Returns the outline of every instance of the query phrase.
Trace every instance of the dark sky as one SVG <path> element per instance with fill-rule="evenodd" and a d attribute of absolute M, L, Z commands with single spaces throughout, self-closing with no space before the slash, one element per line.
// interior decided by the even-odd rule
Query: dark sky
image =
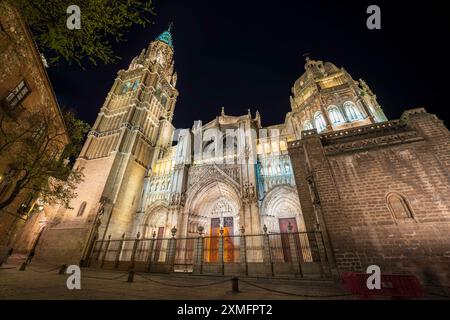
<path fill-rule="evenodd" d="M 289 97 L 293 83 L 303 73 L 304 59 L 301 54 L 308 52 L 312 58 L 332 62 L 339 67 L 344 67 L 355 79 L 362 78 L 371 86 L 389 119 L 398 118 L 405 109 L 422 106 L 450 124 L 447 102 L 443 100 L 448 91 L 448 36 L 444 30 L 450 30 L 450 23 L 443 6 L 444 1 L 331 1 L 319 0 L 286 2 L 282 1 L 183 1 L 159 0 L 154 3 L 157 14 L 154 18 L 155 23 L 146 28 L 136 27 L 128 32 L 127 42 L 115 46 L 116 53 L 123 58 L 118 64 L 105 66 L 88 66 L 85 72 L 76 66 L 56 66 L 48 70 L 60 103 L 72 107 L 78 112 L 78 116 L 92 124 L 114 80 L 119 69 L 127 67 L 132 58 L 136 55 L 165 28 L 170 21 L 174 22 L 175 67 L 178 74 L 178 89 L 180 94 L 175 111 L 174 125 L 178 128 L 191 127 L 194 120 L 209 121 L 220 113 L 220 107 L 224 106 L 227 114 L 245 114 L 250 107 L 253 114 L 258 108 L 262 116 L 263 126 L 283 122 L 286 113 L 290 110 Z M 382 14 L 382 30 L 367 30 L 366 25 L 366 7 L 371 4 L 379 4 Z"/>

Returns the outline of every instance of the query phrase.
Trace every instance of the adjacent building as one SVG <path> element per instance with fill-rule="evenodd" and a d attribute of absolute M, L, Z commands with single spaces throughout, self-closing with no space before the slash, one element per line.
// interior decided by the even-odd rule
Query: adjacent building
<path fill-rule="evenodd" d="M 24 21 L 17 10 L 3 1 L 0 5 L 0 121 L 1 128 L 0 137 L 0 206 L 0 247 L 13 247 L 20 251 L 29 251 L 33 246 L 47 219 L 41 207 L 35 205 L 35 201 L 38 196 L 33 190 L 33 185 L 25 185 L 16 196 L 11 197 L 16 185 L 24 175 L 18 163 L 23 160 L 26 155 L 24 145 L 31 142 L 38 146 L 43 135 L 58 132 L 61 138 L 52 145 L 55 156 L 61 152 L 69 140 L 59 106 L 46 72 L 42 56 L 39 52 Z M 39 123 L 34 120 L 45 118 L 51 123 Z M 25 234 L 22 238 L 23 227 L 30 219 L 34 222 L 27 224 Z M 49 152 L 45 151 L 40 157 L 50 156 Z"/>

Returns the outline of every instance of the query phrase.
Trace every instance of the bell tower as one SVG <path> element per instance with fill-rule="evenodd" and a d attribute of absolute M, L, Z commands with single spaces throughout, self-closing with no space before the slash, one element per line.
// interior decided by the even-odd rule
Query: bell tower
<path fill-rule="evenodd" d="M 158 158 L 163 156 L 171 145 L 174 129 L 171 123 L 178 93 L 176 89 L 177 75 L 174 70 L 172 33 L 169 27 L 134 58 L 126 70 L 120 70 L 89 134 L 74 167 L 83 168 L 84 180 L 77 188 L 77 198 L 71 201 L 72 209 L 46 207 L 54 217 L 51 227 L 45 232 L 43 240 L 37 251 L 37 255 L 67 262 L 75 262 L 86 258 L 95 239 L 103 239 L 109 235 L 116 239 L 125 233 L 131 232 L 133 219 L 139 203 L 145 176 Z"/>

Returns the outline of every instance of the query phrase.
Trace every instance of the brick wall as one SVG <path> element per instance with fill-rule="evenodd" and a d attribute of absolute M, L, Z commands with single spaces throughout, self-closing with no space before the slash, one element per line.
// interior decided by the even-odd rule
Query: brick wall
<path fill-rule="evenodd" d="M 440 120 L 423 109 L 414 109 L 404 113 L 400 121 L 363 127 L 336 134 L 319 135 L 306 131 L 302 140 L 292 143 L 289 150 L 294 168 L 303 214 L 311 219 L 317 218 L 329 241 L 329 255 L 340 273 L 346 270 L 364 271 L 370 264 L 378 264 L 385 273 L 413 273 L 430 282 L 450 283 L 450 133 Z M 413 215 L 409 218 L 396 218 L 388 205 L 388 195 L 394 193 L 401 195 Z M 309 170 L 312 182 L 308 183 L 305 174 Z"/>

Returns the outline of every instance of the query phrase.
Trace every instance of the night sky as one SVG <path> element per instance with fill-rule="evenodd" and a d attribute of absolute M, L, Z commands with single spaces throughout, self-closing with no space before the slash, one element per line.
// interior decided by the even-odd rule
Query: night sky
<path fill-rule="evenodd" d="M 127 42 L 114 46 L 116 53 L 123 58 L 117 65 L 88 66 L 82 71 L 78 66 L 58 65 L 48 70 L 60 104 L 76 109 L 79 117 L 92 124 L 120 68 L 126 69 L 131 60 L 173 21 L 174 25 L 175 68 L 178 74 L 178 89 L 180 93 L 175 111 L 174 125 L 178 128 L 190 128 L 195 120 L 209 121 L 219 114 L 223 105 L 227 114 L 237 115 L 246 114 L 249 107 L 253 115 L 258 108 L 261 114 L 263 125 L 281 123 L 290 109 L 289 100 L 293 83 L 304 71 L 304 53 L 309 53 L 312 59 L 328 61 L 346 69 L 355 79 L 363 78 L 377 95 L 380 103 L 389 119 L 396 119 L 407 109 L 422 106 L 450 124 L 448 105 L 444 98 L 449 90 L 447 77 L 449 71 L 448 36 L 445 30 L 450 30 L 449 21 L 441 1 L 414 2 L 398 1 L 329 1 L 319 0 L 286 2 L 242 1 L 183 1 L 159 0 L 154 2 L 156 11 L 153 24 L 145 28 L 135 27 L 127 33 Z M 366 7 L 371 4 L 379 4 L 382 14 L 382 30 L 368 30 L 366 26 Z"/>

